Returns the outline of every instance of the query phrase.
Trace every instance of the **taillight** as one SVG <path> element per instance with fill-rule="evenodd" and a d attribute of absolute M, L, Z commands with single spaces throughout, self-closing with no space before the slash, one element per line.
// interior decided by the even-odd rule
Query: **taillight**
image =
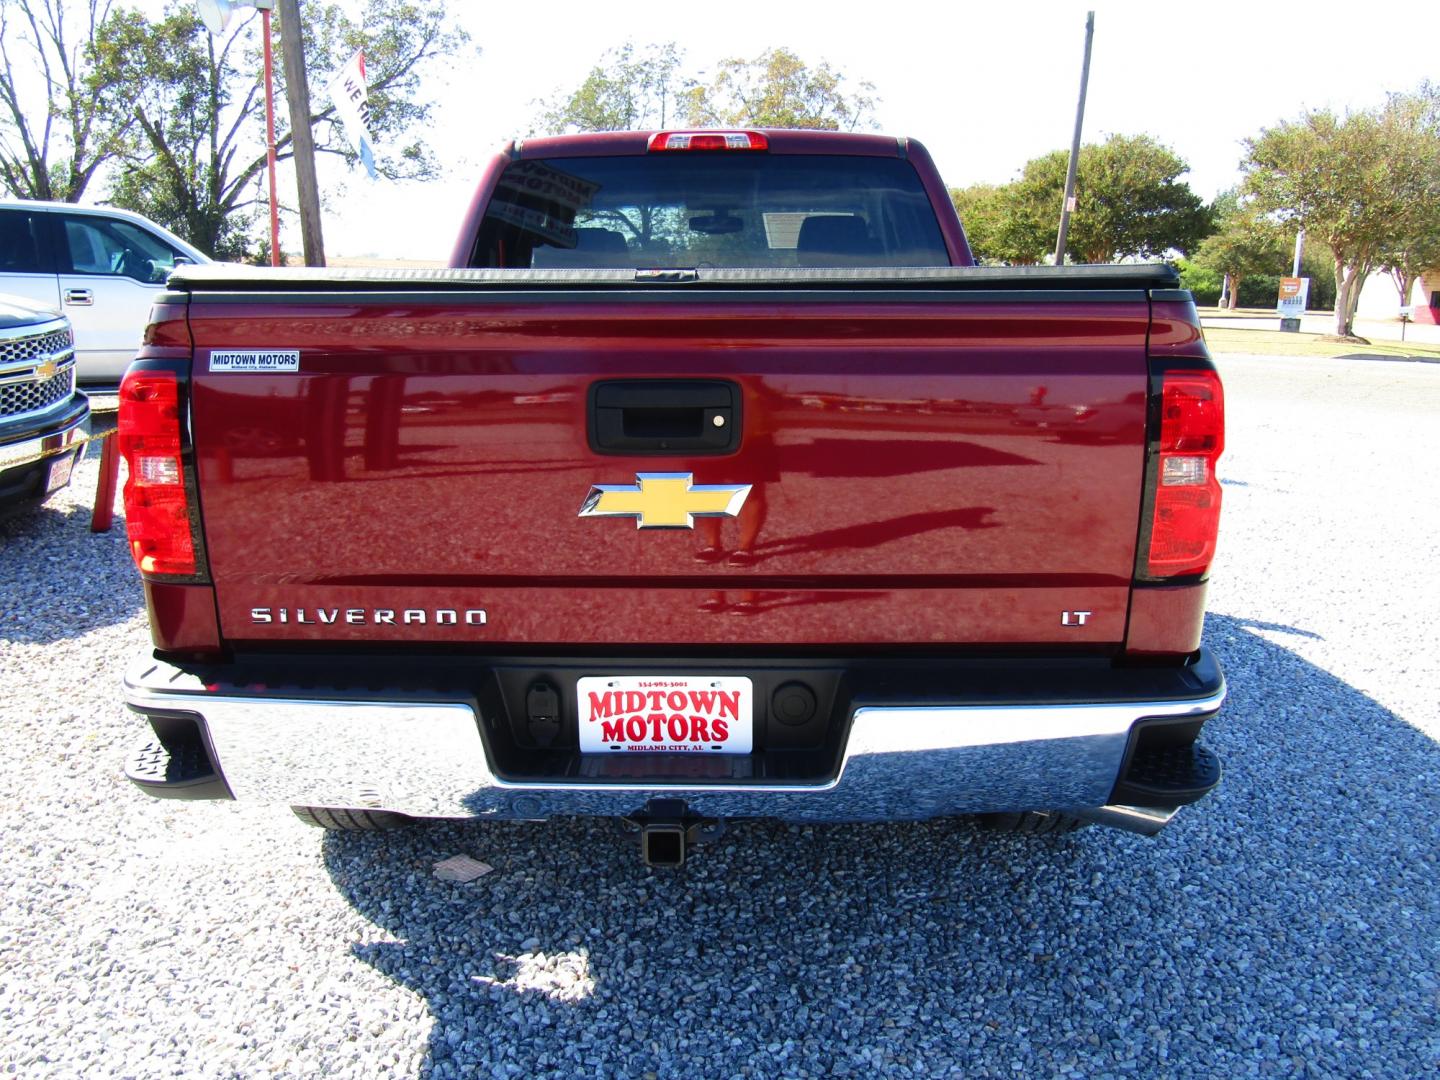
<path fill-rule="evenodd" d="M 1147 562 L 1148 577 L 1157 578 L 1196 576 L 1206 572 L 1214 555 L 1222 497 L 1215 466 L 1224 446 L 1223 393 L 1219 375 L 1212 370 L 1174 371 L 1161 375 L 1158 458 Z"/>
<path fill-rule="evenodd" d="M 651 136 L 648 143 L 648 151 L 723 151 L 728 150 L 751 151 L 768 151 L 768 137 L 757 131 L 693 131 L 688 132 L 658 132 Z"/>
<path fill-rule="evenodd" d="M 127 371 L 120 388 L 117 437 L 119 450 L 127 462 L 129 473 L 123 492 L 129 542 L 135 564 L 146 575 L 195 575 L 197 560 L 182 458 L 182 440 L 179 381 L 175 372 L 142 370 Z"/>

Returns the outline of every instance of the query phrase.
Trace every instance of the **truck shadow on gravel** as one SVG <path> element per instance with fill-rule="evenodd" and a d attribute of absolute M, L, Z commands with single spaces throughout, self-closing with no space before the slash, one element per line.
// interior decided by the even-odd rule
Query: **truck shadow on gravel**
<path fill-rule="evenodd" d="M 90 533 L 90 508 L 55 497 L 46 504 L 0 520 L 0 643 L 51 644 L 132 619 L 144 609 L 143 593 L 128 548 L 124 520 L 118 514 L 109 533 Z M 77 481 L 87 493 L 93 491 L 93 472 L 77 473 Z"/>
<path fill-rule="evenodd" d="M 1222 788 L 1152 841 L 1096 828 L 1053 840 L 986 835 L 965 822 L 819 827 L 740 822 L 678 872 L 648 871 L 609 821 L 444 825 L 391 835 L 327 835 L 323 858 L 338 890 L 390 940 L 353 945 L 357 957 L 425 999 L 434 1021 L 423 1075 L 876 1075 L 1237 1074 L 1254 1070 L 1331 1074 L 1422 1075 L 1440 1056 L 1432 1012 L 1440 1002 L 1435 927 L 1440 921 L 1437 833 L 1440 751 L 1435 742 L 1358 691 L 1231 618 L 1210 616 L 1206 637 L 1226 666 L 1231 699 L 1206 738 L 1227 765 Z M 460 852 L 493 864 L 494 872 L 466 886 L 433 879 L 432 864 Z"/>

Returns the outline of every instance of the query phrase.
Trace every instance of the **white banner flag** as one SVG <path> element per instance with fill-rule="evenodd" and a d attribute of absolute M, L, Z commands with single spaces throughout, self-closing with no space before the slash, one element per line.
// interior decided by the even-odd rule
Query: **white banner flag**
<path fill-rule="evenodd" d="M 328 86 L 329 94 L 353 147 L 371 179 L 377 178 L 373 149 L 368 132 L 369 109 L 363 50 L 357 52 Z"/>

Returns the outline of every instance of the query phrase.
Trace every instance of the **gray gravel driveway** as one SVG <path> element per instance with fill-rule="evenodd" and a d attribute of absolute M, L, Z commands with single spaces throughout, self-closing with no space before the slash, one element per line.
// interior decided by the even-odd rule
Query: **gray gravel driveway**
<path fill-rule="evenodd" d="M 740 823 L 680 872 L 647 872 L 610 823 L 443 825 L 394 836 L 325 837 L 277 809 L 155 802 L 131 790 L 118 769 L 140 725 L 117 704 L 119 668 L 148 638 L 123 535 L 87 533 L 94 462 L 38 514 L 0 527 L 0 779 L 5 827 L 0 873 L 0 1066 L 19 1076 L 1014 1076 L 1422 1076 L 1440 1073 L 1440 577 L 1439 573 L 1440 365 L 1234 357 L 1223 359 L 1231 416 L 1224 529 L 1207 636 L 1227 668 L 1232 698 L 1207 737 L 1228 768 L 1222 788 L 1152 841 L 1097 828 L 1052 841 L 987 837 L 963 823 L 815 828 Z M 459 852 L 496 869 L 469 886 L 434 880 L 431 864 Z"/>

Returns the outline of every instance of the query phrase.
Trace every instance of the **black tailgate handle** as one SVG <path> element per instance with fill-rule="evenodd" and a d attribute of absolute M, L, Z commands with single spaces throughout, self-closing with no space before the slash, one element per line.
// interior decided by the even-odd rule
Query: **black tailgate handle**
<path fill-rule="evenodd" d="M 741 428 L 739 385 L 720 380 L 677 379 L 658 380 L 630 379 L 601 381 L 591 385 L 589 396 L 588 421 L 589 446 L 597 453 L 622 454 L 726 454 L 739 448 Z"/>

